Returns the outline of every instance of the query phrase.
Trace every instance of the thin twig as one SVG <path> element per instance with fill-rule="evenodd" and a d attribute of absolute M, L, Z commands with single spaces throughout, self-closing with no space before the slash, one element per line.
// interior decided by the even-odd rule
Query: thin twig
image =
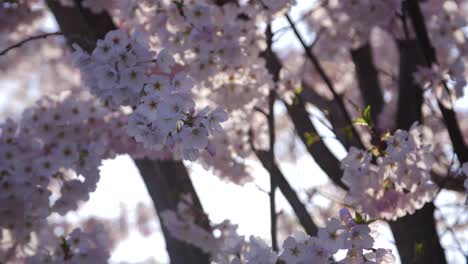
<path fill-rule="evenodd" d="M 260 113 L 266 117 L 268 117 L 268 115 L 264 110 L 257 106 L 254 106 L 254 110 Z"/>
<path fill-rule="evenodd" d="M 275 155 L 274 148 L 276 136 L 275 127 L 274 104 L 276 100 L 276 92 L 274 86 L 270 91 L 268 98 L 268 107 L 269 109 L 267 118 L 268 122 L 269 138 L 269 149 L 268 153 L 270 165 L 270 168 L 273 168 L 275 161 Z M 276 176 L 272 173 L 270 173 L 270 195 L 269 193 L 270 202 L 271 231 L 272 247 L 274 251 L 278 251 L 277 232 L 277 223 L 276 206 L 275 195 L 276 189 L 278 185 L 278 180 Z M 273 34 L 271 30 L 271 25 L 268 25 L 266 32 L 266 36 L 268 48 L 268 52 L 272 52 L 272 42 Z"/>
<path fill-rule="evenodd" d="M 60 32 L 54 32 L 52 33 L 47 33 L 39 35 L 29 37 L 20 41 L 17 43 L 13 45 L 8 47 L 0 52 L 0 56 L 2 56 L 9 52 L 10 51 L 16 48 L 18 48 L 27 43 L 34 40 L 47 38 L 47 37 L 51 36 L 64 35 L 64 33 Z"/>
<path fill-rule="evenodd" d="M 327 87 L 333 95 L 334 98 L 338 104 L 347 122 L 350 126 L 355 137 L 356 137 L 357 141 L 362 149 L 365 149 L 364 143 L 362 141 L 359 134 L 354 126 L 351 118 L 341 97 L 337 92 L 331 80 L 325 72 L 319 61 L 308 47 L 303 38 L 294 24 L 294 23 L 288 15 L 285 16 L 294 32 L 297 38 L 300 42 L 304 49 L 305 53 L 307 57 L 312 63 L 320 76 L 325 83 Z"/>

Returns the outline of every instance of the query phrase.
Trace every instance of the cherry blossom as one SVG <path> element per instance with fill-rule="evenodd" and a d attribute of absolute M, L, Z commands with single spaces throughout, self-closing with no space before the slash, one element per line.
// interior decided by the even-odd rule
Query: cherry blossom
<path fill-rule="evenodd" d="M 431 134 L 425 127 L 415 123 L 408 131 L 398 130 L 385 141 L 387 146 L 383 155 L 377 158 L 374 164 L 371 159 L 372 153 L 352 148 L 347 157 L 341 162 L 344 170 L 343 181 L 350 189 L 345 199 L 360 208 L 372 217 L 382 217 L 388 219 L 395 219 L 415 211 L 433 199 L 437 187 L 431 180 L 430 175 L 434 158 L 431 154 Z"/>

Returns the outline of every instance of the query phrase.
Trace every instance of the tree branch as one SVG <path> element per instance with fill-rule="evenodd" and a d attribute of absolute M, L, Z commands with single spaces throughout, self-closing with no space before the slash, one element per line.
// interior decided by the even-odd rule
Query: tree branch
<path fill-rule="evenodd" d="M 393 233 L 402 263 L 426 264 L 435 263 L 441 264 L 446 263 L 444 251 L 441 246 L 434 219 L 434 203 L 427 203 L 424 207 L 418 210 L 414 214 L 404 216 L 396 221 L 390 222 L 390 226 Z M 416 66 L 421 64 L 424 59 L 419 49 L 417 41 L 409 39 L 407 40 L 398 40 L 398 45 L 400 54 L 399 77 L 399 90 L 397 116 L 397 128 L 408 130 L 413 123 L 417 121 L 421 122 L 422 114 L 421 110 L 423 101 L 422 88 L 414 82 L 413 75 L 416 71 Z M 422 250 L 415 249 L 422 247 Z"/>
<path fill-rule="evenodd" d="M 371 106 L 372 115 L 371 116 L 373 124 L 377 124 L 378 117 L 382 110 L 384 102 L 382 93 L 380 85 L 378 78 L 378 72 L 374 64 L 373 59 L 372 49 L 371 44 L 367 43 L 359 47 L 350 51 L 353 63 L 354 63 L 356 71 L 356 77 L 358 82 L 358 86 L 361 91 L 361 95 L 364 101 L 365 106 Z"/>
<path fill-rule="evenodd" d="M 442 264 L 446 263 L 445 254 L 443 249 L 440 244 L 439 238 L 435 228 L 436 224 L 434 218 L 434 212 L 435 208 L 433 203 L 427 203 L 424 207 L 418 210 L 412 215 L 408 215 L 399 219 L 394 222 L 390 222 L 390 226 L 392 230 L 398 250 L 401 259 L 401 263 L 422 264 Z"/>
<path fill-rule="evenodd" d="M 137 166 L 148 190 L 158 213 L 167 209 L 175 210 L 181 194 L 187 193 L 191 195 L 199 212 L 204 212 L 193 187 L 185 167 L 181 161 L 153 161 L 144 159 L 134 161 Z M 76 5 L 72 7 L 67 7 L 60 5 L 59 1 L 51 0 L 46 0 L 47 4 L 54 15 L 69 44 L 75 42 L 80 45 L 83 49 L 89 52 L 93 50 L 98 39 L 102 39 L 108 31 L 116 29 L 110 16 L 105 12 L 98 14 L 94 14 L 80 6 L 80 1 L 76 0 Z M 172 237 L 163 224 L 162 226 L 163 234 L 165 238 L 167 251 L 173 264 L 199 263 L 209 263 L 209 256 L 194 246 L 187 244 Z M 207 219 L 200 219 L 199 224 L 209 230 L 209 224 Z M 75 39 L 71 37 L 77 35 L 88 37 Z"/>
<path fill-rule="evenodd" d="M 297 131 L 298 135 L 318 165 L 336 185 L 346 190 L 349 188 L 341 181 L 342 172 L 340 166 L 340 162 L 325 144 L 322 140 L 320 140 L 312 144 L 308 144 L 306 133 L 318 134 L 312 123 L 301 99 L 298 97 L 295 103 L 291 105 L 285 103 L 290 117 Z"/>
<path fill-rule="evenodd" d="M 413 27 L 423 54 L 426 60 L 426 66 L 431 67 L 433 63 L 437 63 L 436 52 L 430 40 L 428 32 L 425 23 L 424 17 L 420 8 L 418 0 L 407 0 L 406 5 Z M 454 110 L 446 107 L 439 101 L 438 105 L 441 111 L 454 149 L 461 163 L 468 162 L 468 149 L 463 138 Z M 446 84 L 444 81 L 443 84 L 447 90 Z"/>
<path fill-rule="evenodd" d="M 63 33 L 61 32 L 55 32 L 51 33 L 46 33 L 34 36 L 29 37 L 22 40 L 8 47 L 1 51 L 0 52 L 0 56 L 2 56 L 6 54 L 10 51 L 16 48 L 18 48 L 27 43 L 34 40 L 43 39 L 48 37 L 51 36 L 63 35 Z"/>
<path fill-rule="evenodd" d="M 365 146 L 361 139 L 359 134 L 353 124 L 352 118 L 350 116 L 347 110 L 343 100 L 341 96 L 337 93 L 335 88 L 331 80 L 328 76 L 318 60 L 312 52 L 308 47 L 301 35 L 297 29 L 294 23 L 288 15 L 285 16 L 298 40 L 299 40 L 304 50 L 307 57 L 312 63 L 319 74 L 325 83 L 327 87 L 333 95 L 334 99 L 338 104 L 342 112 L 342 113 L 350 127 L 359 144 L 359 148 L 365 149 Z"/>
<path fill-rule="evenodd" d="M 166 210 L 170 210 L 175 211 L 182 194 L 186 193 L 191 194 L 197 211 L 204 212 L 195 190 L 191 182 L 187 170 L 181 161 L 154 161 L 145 159 L 141 160 L 137 159 L 135 162 L 145 183 L 154 205 L 157 212 L 162 212 Z M 197 263 L 209 263 L 209 255 L 205 254 L 199 249 L 173 237 L 164 225 L 161 224 L 166 243 L 166 247 L 172 263 L 176 264 Z M 197 224 L 207 230 L 211 229 L 207 215 L 202 218 L 198 218 Z"/>
<path fill-rule="evenodd" d="M 276 87 L 272 87 L 269 93 L 268 98 L 268 109 L 269 109 L 267 117 L 268 124 L 269 140 L 269 145 L 268 158 L 270 167 L 273 167 L 275 160 L 275 154 L 274 147 L 276 138 L 275 123 L 274 105 L 276 100 Z M 275 194 L 278 183 L 277 175 L 270 171 L 270 191 L 269 195 L 270 203 L 271 236 L 272 242 L 272 248 L 274 251 L 278 251 L 277 233 L 277 224 L 276 205 Z M 267 48 L 264 53 L 264 56 L 268 58 L 274 57 L 272 49 L 272 41 L 273 33 L 272 35 L 271 25 L 268 25 L 265 34 L 266 34 Z M 275 85 L 279 80 L 279 72 L 280 68 L 276 69 L 271 67 L 274 65 L 267 66 L 274 79 Z"/>

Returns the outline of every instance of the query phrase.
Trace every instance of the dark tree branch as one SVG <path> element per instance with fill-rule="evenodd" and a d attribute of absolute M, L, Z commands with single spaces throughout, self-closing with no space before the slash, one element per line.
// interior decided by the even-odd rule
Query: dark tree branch
<path fill-rule="evenodd" d="M 89 10 L 85 12 L 81 9 L 79 1 L 77 2 L 76 6 L 70 7 L 62 6 L 58 1 L 52 0 L 46 0 L 47 5 L 54 15 L 58 23 L 61 30 L 65 36 L 69 44 L 77 43 L 79 45 L 88 52 L 91 52 L 94 48 L 97 40 L 103 38 L 107 32 L 116 28 L 112 21 L 111 17 L 106 13 L 104 12 L 98 15 L 90 14 Z"/>
<path fill-rule="evenodd" d="M 29 37 L 18 42 L 8 47 L 1 51 L 0 52 L 0 56 L 2 56 L 6 54 L 10 51 L 16 48 L 18 48 L 27 43 L 34 40 L 43 39 L 48 37 L 51 36 L 63 35 L 63 33 L 61 32 L 55 32 L 51 33 L 46 33 L 34 36 Z"/>
<path fill-rule="evenodd" d="M 359 141 L 354 137 L 349 137 L 347 131 L 349 127 L 345 117 L 343 116 L 339 106 L 336 100 L 330 100 L 324 96 L 320 95 L 311 87 L 307 83 L 303 82 L 303 89 L 300 95 L 298 95 L 303 101 L 305 103 L 307 102 L 312 104 L 321 110 L 326 116 L 332 125 L 333 131 L 338 141 L 347 149 L 353 146 L 359 147 Z"/>
<path fill-rule="evenodd" d="M 318 165 L 328 176 L 335 184 L 344 189 L 348 189 L 346 185 L 341 180 L 342 172 L 340 166 L 340 162 L 325 144 L 322 140 L 320 140 L 312 144 L 308 144 L 306 133 L 318 134 L 312 123 L 301 99 L 298 97 L 295 103 L 291 105 L 285 103 L 290 117 L 297 131 L 299 137 L 302 141 L 310 154 L 311 154 Z"/>
<path fill-rule="evenodd" d="M 410 40 L 397 40 L 400 55 L 399 58 L 399 79 L 398 83 L 399 89 L 397 115 L 397 127 L 400 129 L 408 130 L 414 122 L 422 120 L 422 114 L 423 92 L 419 84 L 414 81 L 413 75 L 417 70 L 417 66 L 424 63 L 424 58 L 421 53 L 416 40 L 408 39 Z"/>
<path fill-rule="evenodd" d="M 270 201 L 271 234 L 272 244 L 272 248 L 274 251 L 278 251 L 277 230 L 277 225 L 276 204 L 275 195 L 278 184 L 278 179 L 276 173 L 270 173 L 270 191 L 269 195 Z M 270 92 L 268 100 L 269 108 L 268 119 L 269 141 L 269 149 L 268 154 L 269 162 L 272 168 L 275 161 L 275 155 L 274 148 L 276 135 L 275 130 L 274 104 L 276 100 L 276 94 L 273 88 Z"/>
<path fill-rule="evenodd" d="M 272 87 L 269 93 L 268 98 L 268 113 L 267 117 L 269 138 L 269 144 L 268 159 L 271 168 L 275 163 L 275 153 L 274 148 L 276 137 L 275 123 L 274 106 L 276 99 L 276 87 Z M 275 174 L 270 171 L 270 191 L 269 195 L 270 203 L 270 210 L 271 230 L 270 228 L 272 243 L 272 248 L 274 251 L 278 251 L 277 231 L 277 225 L 276 202 L 275 197 L 276 189 L 278 185 L 278 180 Z M 271 58 L 276 58 L 272 50 L 272 41 L 273 33 L 272 35 L 271 25 L 268 25 L 265 34 L 266 34 L 267 48 L 263 54 L 264 57 L 271 61 Z M 279 77 L 280 67 L 273 68 L 278 64 L 271 63 L 271 65 L 267 64 L 267 67 L 270 73 L 272 74 L 275 85 L 279 81 Z"/>
<path fill-rule="evenodd" d="M 372 112 L 371 116 L 373 124 L 377 124 L 377 119 L 383 108 L 384 101 L 380 85 L 378 78 L 378 72 L 374 64 L 373 59 L 372 49 L 371 45 L 367 43 L 356 49 L 350 51 L 353 62 L 355 66 L 357 79 L 359 88 L 361 91 L 361 95 L 365 103 L 363 104 L 371 106 L 371 110 Z"/>
<path fill-rule="evenodd" d="M 454 191 L 461 192 L 461 193 L 465 192 L 464 183 L 466 176 L 465 177 L 461 176 L 457 177 L 444 175 L 439 175 L 433 172 L 431 175 L 431 180 L 439 186 L 439 188 Z"/>
<path fill-rule="evenodd" d="M 329 176 L 332 181 L 343 189 L 347 189 L 347 187 L 341 180 L 342 172 L 340 168 L 340 163 L 323 141 L 319 141 L 309 146 L 308 147 L 306 133 L 317 133 L 312 123 L 301 99 L 299 95 L 296 100 L 297 104 L 289 105 L 285 103 L 288 109 L 288 113 L 295 127 L 299 137 L 307 147 L 307 149 L 324 172 Z M 266 59 L 266 66 L 274 80 L 279 80 L 279 73 L 282 67 L 281 62 L 275 53 L 270 49 L 261 54 Z M 338 104 L 339 99 L 333 101 Z M 359 140 L 358 136 L 355 140 Z"/>
<path fill-rule="evenodd" d="M 435 208 L 433 203 L 427 203 L 423 208 L 418 210 L 412 215 L 408 215 L 394 222 L 390 222 L 390 226 L 392 230 L 401 260 L 401 263 L 422 264 L 442 264 L 446 263 L 445 254 L 443 249 L 440 244 L 439 237 L 435 228 L 436 225 L 434 217 L 434 212 Z M 418 247 L 423 250 L 417 250 Z"/>
<path fill-rule="evenodd" d="M 176 210 L 182 194 L 186 193 L 191 194 L 197 211 L 203 212 L 203 209 L 192 184 L 186 169 L 182 162 L 170 161 L 155 161 L 145 159 L 141 160 L 134 160 L 141 174 L 157 212 L 162 212 L 166 210 Z M 199 249 L 173 237 L 164 225 L 161 225 L 166 242 L 166 247 L 172 263 L 176 264 L 195 263 L 209 263 L 209 256 Z M 198 219 L 197 224 L 208 230 L 211 228 L 207 216 Z"/>
<path fill-rule="evenodd" d="M 407 0 L 405 3 L 417 38 L 423 54 L 426 60 L 426 65 L 430 67 L 437 62 L 436 52 L 431 42 L 425 23 L 424 17 L 420 8 L 419 2 L 416 0 Z M 441 111 L 454 149 L 461 163 L 468 162 L 468 149 L 463 138 L 454 110 L 446 107 L 439 101 L 439 107 Z M 442 83 L 447 90 L 445 82 Z"/>
<path fill-rule="evenodd" d="M 191 195 L 194 201 L 198 211 L 203 212 L 203 210 L 185 167 L 181 161 L 152 161 L 144 159 L 134 161 L 137 166 L 148 190 L 158 213 L 168 209 L 175 210 L 181 195 L 187 193 Z M 76 6 L 72 7 L 67 7 L 60 5 L 59 1 L 51 0 L 46 0 L 47 4 L 54 15 L 69 44 L 76 43 L 80 45 L 83 49 L 89 52 L 93 50 L 98 39 L 102 39 L 108 31 L 116 29 L 110 16 L 105 12 L 96 15 L 81 7 L 80 1 L 76 1 Z M 194 246 L 187 244 L 172 237 L 163 224 L 162 226 L 163 234 L 165 238 L 167 251 L 173 264 L 197 263 L 209 263 L 209 256 Z M 209 223 L 207 218 L 200 219 L 198 224 L 209 230 Z M 77 35 L 82 36 L 87 36 L 80 38 L 72 38 Z"/>
<path fill-rule="evenodd" d="M 308 47 L 301 35 L 297 29 L 294 23 L 288 15 L 285 16 L 298 40 L 299 40 L 304 50 L 307 57 L 311 62 L 325 83 L 327 87 L 333 95 L 334 99 L 338 104 L 341 110 L 344 117 L 345 117 L 348 124 L 352 130 L 353 133 L 359 143 L 359 148 L 365 149 L 365 146 L 361 140 L 360 136 L 353 124 L 352 118 L 350 116 L 347 110 L 343 100 L 341 96 L 337 92 L 332 82 L 321 65 L 319 61 Z"/>
<path fill-rule="evenodd" d="M 418 210 L 413 214 L 404 216 L 396 221 L 390 222 L 390 226 L 392 230 L 400 256 L 402 263 L 427 264 L 436 263 L 441 264 L 446 263 L 444 252 L 440 244 L 439 237 L 436 229 L 434 217 L 434 203 L 427 203 L 422 209 Z M 422 89 L 418 84 L 414 82 L 413 75 L 416 71 L 416 66 L 421 64 L 424 59 L 419 49 L 417 41 L 409 39 L 407 40 L 399 40 L 398 45 L 400 54 L 399 77 L 399 97 L 397 115 L 397 128 L 408 130 L 413 123 L 417 121 L 421 122 L 422 114 L 421 109 L 423 101 Z M 415 249 L 422 246 L 422 250 Z"/>

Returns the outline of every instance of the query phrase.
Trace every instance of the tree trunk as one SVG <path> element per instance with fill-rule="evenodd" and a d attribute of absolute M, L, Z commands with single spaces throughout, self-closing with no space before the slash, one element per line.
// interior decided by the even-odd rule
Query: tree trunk
<path fill-rule="evenodd" d="M 197 196 L 186 169 L 182 162 L 178 161 L 155 161 L 145 159 L 141 160 L 134 160 L 144 181 L 150 195 L 152 199 L 157 212 L 162 212 L 166 210 L 175 210 L 182 194 L 188 193 L 192 195 L 194 203 L 198 210 L 203 211 L 201 204 Z M 201 263 L 210 263 L 209 256 L 196 247 L 187 244 L 172 237 L 165 226 L 161 224 L 166 243 L 166 247 L 172 264 Z M 196 223 L 209 230 L 209 223 L 207 217 Z"/>
<path fill-rule="evenodd" d="M 402 264 L 442 264 L 446 263 L 444 250 L 441 246 L 436 228 L 436 224 L 434 218 L 434 213 L 435 207 L 433 203 L 427 203 L 422 209 L 418 210 L 412 215 L 408 215 L 390 223 L 390 224 L 400 256 Z M 416 65 L 424 65 L 424 60 L 416 40 L 399 40 L 398 45 L 400 52 L 399 91 L 399 96 L 397 118 L 397 124 L 398 128 L 407 130 L 416 121 L 421 121 L 421 110 L 423 99 L 422 90 L 420 86 L 414 82 L 413 75 L 416 70 Z"/>
<path fill-rule="evenodd" d="M 198 210 L 203 213 L 203 209 L 191 182 L 185 167 L 181 161 L 152 161 L 144 159 L 145 160 L 134 160 L 137 166 L 153 201 L 155 207 L 158 214 L 164 210 L 168 209 L 175 210 L 181 194 L 187 193 L 191 195 Z M 47 4 L 54 15 L 69 44 L 77 43 L 85 50 L 89 52 L 93 50 L 98 39 L 102 39 L 108 31 L 116 29 L 111 17 L 105 12 L 98 14 L 94 14 L 88 10 L 81 7 L 79 0 L 75 0 L 75 6 L 71 7 L 62 6 L 57 0 L 46 0 Z M 209 263 L 209 256 L 201 251 L 200 249 L 175 239 L 170 235 L 166 228 L 162 225 L 163 234 L 165 238 L 167 251 L 173 264 L 200 263 L 200 264 Z M 198 224 L 209 230 L 209 223 L 206 218 Z"/>
<path fill-rule="evenodd" d="M 368 43 L 356 49 L 351 50 L 351 56 L 355 67 L 358 84 L 365 106 L 371 106 L 371 116 L 373 124 L 377 124 L 378 117 L 382 110 L 384 102 L 382 93 L 380 85 L 378 78 L 378 73 L 373 61 L 372 46 Z"/>

